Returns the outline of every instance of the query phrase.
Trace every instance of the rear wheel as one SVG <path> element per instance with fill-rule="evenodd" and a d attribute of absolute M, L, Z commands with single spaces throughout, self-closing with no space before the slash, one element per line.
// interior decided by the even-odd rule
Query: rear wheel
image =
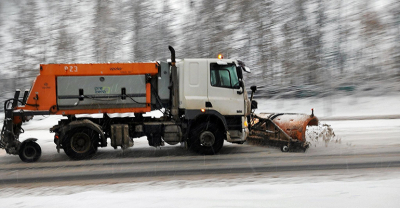
<path fill-rule="evenodd" d="M 198 153 L 203 154 L 210 155 L 218 153 L 222 147 L 224 142 L 224 134 L 223 130 L 219 129 L 217 125 L 213 123 L 209 122 L 205 122 L 196 126 L 190 131 L 188 143 L 189 149 L 190 149 Z"/>
<path fill-rule="evenodd" d="M 19 156 L 22 161 L 27 162 L 35 162 L 40 158 L 41 154 L 41 149 L 40 147 L 36 142 L 32 141 L 28 141 L 22 143 L 19 150 Z"/>
<path fill-rule="evenodd" d="M 62 143 L 63 145 L 64 152 L 72 159 L 78 160 L 90 158 L 92 156 L 97 152 L 97 145 L 99 136 L 98 133 L 91 129 L 87 128 L 75 128 L 66 132 L 65 136 Z"/>

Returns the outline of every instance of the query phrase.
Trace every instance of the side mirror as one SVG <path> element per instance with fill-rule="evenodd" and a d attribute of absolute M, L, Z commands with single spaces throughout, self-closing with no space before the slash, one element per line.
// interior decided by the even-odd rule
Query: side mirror
<path fill-rule="evenodd" d="M 258 108 L 258 104 L 257 101 L 253 100 L 251 102 L 251 110 L 256 109 Z"/>
<path fill-rule="evenodd" d="M 253 93 L 257 90 L 257 86 L 254 85 L 250 87 L 250 88 Z"/>
<path fill-rule="evenodd" d="M 244 71 L 248 73 L 250 73 L 250 68 L 246 67 L 244 62 L 240 61 L 241 60 L 237 60 L 238 64 L 242 69 Z"/>
<path fill-rule="evenodd" d="M 250 87 L 251 91 L 252 91 L 250 100 L 251 102 L 252 108 L 253 110 L 253 98 L 254 94 L 257 89 L 257 86 L 254 85 Z M 257 107 L 257 103 L 254 104 L 256 105 L 254 109 L 258 108 Z"/>

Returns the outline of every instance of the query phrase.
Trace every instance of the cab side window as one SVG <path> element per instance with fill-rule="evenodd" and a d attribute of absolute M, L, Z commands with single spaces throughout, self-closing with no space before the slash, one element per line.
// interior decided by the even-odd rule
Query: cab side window
<path fill-rule="evenodd" d="M 216 86 L 217 85 L 216 78 L 216 74 L 215 70 L 211 70 L 211 84 L 212 86 Z"/>
<path fill-rule="evenodd" d="M 230 75 L 229 71 L 225 69 L 225 71 L 223 68 L 222 70 L 218 70 L 219 78 L 220 82 L 220 86 L 223 87 L 227 87 L 231 88 L 232 87 Z"/>
<path fill-rule="evenodd" d="M 210 74 L 211 86 L 217 87 L 230 88 L 237 88 L 238 86 L 238 78 L 236 73 L 236 69 L 234 65 L 222 65 L 222 66 L 215 63 L 212 63 L 210 66 L 211 72 L 210 70 Z"/>

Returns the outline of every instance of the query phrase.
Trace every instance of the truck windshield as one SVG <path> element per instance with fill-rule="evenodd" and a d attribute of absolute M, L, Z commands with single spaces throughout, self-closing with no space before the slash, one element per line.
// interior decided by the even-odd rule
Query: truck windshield
<path fill-rule="evenodd" d="M 219 65 L 216 63 L 211 63 L 210 68 L 210 70 L 211 86 L 218 87 L 231 88 L 238 89 L 240 88 L 239 83 L 238 77 L 236 71 L 236 67 L 234 64 L 224 65 Z"/>

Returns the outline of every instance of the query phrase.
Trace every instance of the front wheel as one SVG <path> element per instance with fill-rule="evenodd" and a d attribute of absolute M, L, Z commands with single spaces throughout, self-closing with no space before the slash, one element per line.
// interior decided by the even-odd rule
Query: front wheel
<path fill-rule="evenodd" d="M 224 142 L 224 132 L 218 128 L 219 127 L 215 124 L 210 122 L 205 122 L 196 126 L 192 129 L 190 131 L 188 143 L 189 149 L 201 154 L 210 155 L 218 153 L 222 147 Z"/>
<path fill-rule="evenodd" d="M 78 160 L 90 158 L 92 156 L 97 152 L 97 143 L 99 135 L 94 130 L 87 128 L 75 128 L 70 130 L 66 133 L 66 134 L 63 140 L 62 144 L 64 151 L 71 159 Z"/>

